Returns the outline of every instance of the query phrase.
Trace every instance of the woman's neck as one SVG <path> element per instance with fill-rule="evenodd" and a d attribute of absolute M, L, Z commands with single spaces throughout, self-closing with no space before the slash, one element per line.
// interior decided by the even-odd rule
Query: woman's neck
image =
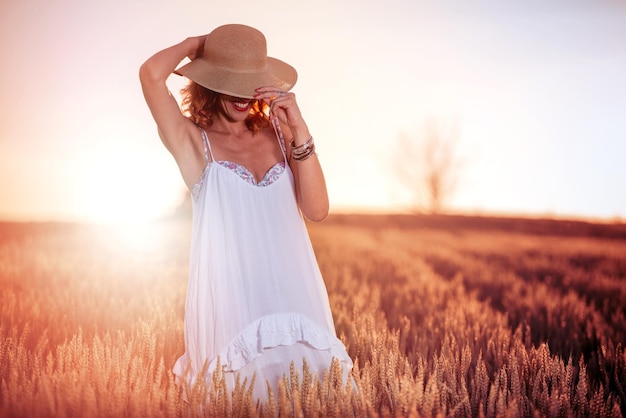
<path fill-rule="evenodd" d="M 244 120 L 242 121 L 231 122 L 222 117 L 217 117 L 214 121 L 212 125 L 211 130 L 217 132 L 228 135 L 239 136 L 244 134 L 250 130 Z"/>

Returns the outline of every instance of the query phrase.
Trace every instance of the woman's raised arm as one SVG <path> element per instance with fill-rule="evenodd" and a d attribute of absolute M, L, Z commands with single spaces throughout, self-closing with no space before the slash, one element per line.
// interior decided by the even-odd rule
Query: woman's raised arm
<path fill-rule="evenodd" d="M 186 56 L 193 60 L 202 54 L 205 36 L 188 38 L 177 44 L 158 52 L 151 57 L 141 66 L 139 74 L 143 92 L 146 101 L 159 130 L 159 134 L 164 144 L 177 160 L 186 147 L 185 143 L 189 136 L 191 123 L 182 113 L 176 101 L 167 88 L 166 80 Z"/>

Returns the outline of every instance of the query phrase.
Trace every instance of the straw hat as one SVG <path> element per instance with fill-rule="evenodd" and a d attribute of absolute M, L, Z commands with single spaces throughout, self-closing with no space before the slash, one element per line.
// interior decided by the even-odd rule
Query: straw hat
<path fill-rule="evenodd" d="M 253 98 L 256 88 L 263 86 L 274 86 L 283 90 L 290 90 L 297 81 L 297 72 L 292 66 L 280 60 L 268 57 L 265 36 L 258 30 L 248 26 L 236 24 L 230 24 L 216 28 L 206 37 L 203 55 L 176 70 L 174 73 L 184 76 L 210 90 L 220 93 L 243 98 Z"/>

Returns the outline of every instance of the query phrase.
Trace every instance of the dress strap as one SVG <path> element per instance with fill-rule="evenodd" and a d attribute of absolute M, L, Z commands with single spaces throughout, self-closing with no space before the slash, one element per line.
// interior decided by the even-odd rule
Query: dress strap
<path fill-rule="evenodd" d="M 205 161 L 208 165 L 209 161 L 209 155 L 210 157 L 210 161 L 215 161 L 214 156 L 213 156 L 210 144 L 208 137 L 206 133 L 202 128 L 201 130 L 201 134 L 202 138 L 205 157 Z"/>
<path fill-rule="evenodd" d="M 280 127 L 280 124 L 278 119 L 275 115 L 271 120 L 272 124 L 282 152 L 285 160 L 285 163 L 287 163 L 286 146 L 284 136 L 282 131 Z"/>

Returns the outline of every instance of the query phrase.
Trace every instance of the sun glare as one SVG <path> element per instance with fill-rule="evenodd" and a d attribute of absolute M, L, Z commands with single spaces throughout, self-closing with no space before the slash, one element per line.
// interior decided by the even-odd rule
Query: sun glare
<path fill-rule="evenodd" d="M 167 228 L 161 224 L 139 223 L 104 225 L 100 225 L 97 230 L 100 243 L 104 248 L 121 257 L 130 255 L 135 256 L 156 251 L 169 242 Z"/>
<path fill-rule="evenodd" d="M 99 223 L 116 224 L 138 224 L 150 222 L 171 212 L 177 204 L 180 198 L 178 186 L 173 182 L 174 176 L 159 178 L 154 167 L 159 164 L 150 164 L 128 153 L 124 155 L 109 153 L 88 170 L 84 170 L 83 186 L 76 203 L 77 209 L 86 220 Z"/>

